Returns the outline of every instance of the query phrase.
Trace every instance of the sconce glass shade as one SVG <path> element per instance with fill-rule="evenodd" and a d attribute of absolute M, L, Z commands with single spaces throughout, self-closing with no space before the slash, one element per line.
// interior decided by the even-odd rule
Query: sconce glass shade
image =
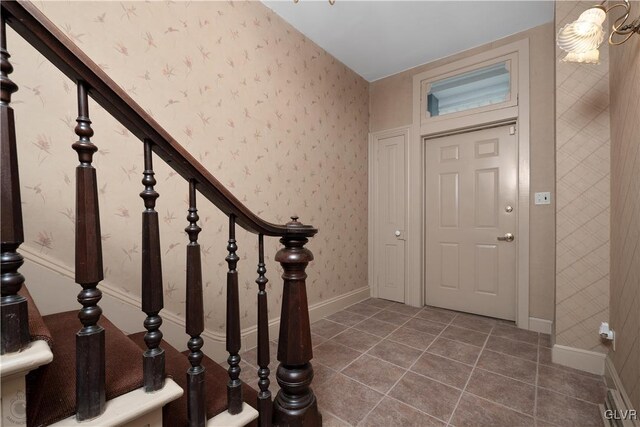
<path fill-rule="evenodd" d="M 602 24 L 606 18 L 606 11 L 599 7 L 592 7 L 581 14 L 577 20 L 564 26 L 558 33 L 557 44 L 563 50 L 569 53 L 585 53 L 596 50 L 604 40 L 604 32 Z"/>
<path fill-rule="evenodd" d="M 586 63 L 593 64 L 599 64 L 599 52 L 598 48 L 593 50 L 581 53 L 577 53 L 571 52 L 566 55 L 561 61 L 562 62 Z"/>

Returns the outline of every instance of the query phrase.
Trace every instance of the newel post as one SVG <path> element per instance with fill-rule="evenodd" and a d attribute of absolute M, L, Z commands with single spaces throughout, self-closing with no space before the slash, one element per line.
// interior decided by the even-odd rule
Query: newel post
<path fill-rule="evenodd" d="M 285 246 L 277 252 L 275 260 L 282 265 L 284 285 L 277 357 L 280 362 L 276 375 L 278 383 L 281 388 L 274 401 L 274 425 L 289 426 L 321 426 L 322 423 L 315 396 L 310 386 L 313 378 L 313 369 L 310 361 L 313 357 L 306 287 L 306 268 L 309 262 L 313 260 L 313 253 L 303 246 L 308 242 L 307 236 L 315 234 L 316 230 L 298 222 L 295 215 L 287 225 L 291 232 L 279 240 Z"/>

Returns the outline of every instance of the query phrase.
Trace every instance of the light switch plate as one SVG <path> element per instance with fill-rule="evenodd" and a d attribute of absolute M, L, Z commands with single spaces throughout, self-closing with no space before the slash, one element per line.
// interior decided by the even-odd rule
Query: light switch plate
<path fill-rule="evenodd" d="M 547 205 L 551 203 L 551 193 L 549 192 L 536 192 L 535 195 L 535 204 L 538 205 Z"/>

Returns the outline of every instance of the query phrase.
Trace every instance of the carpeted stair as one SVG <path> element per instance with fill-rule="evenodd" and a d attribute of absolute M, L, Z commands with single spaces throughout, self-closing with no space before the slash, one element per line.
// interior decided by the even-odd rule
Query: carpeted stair
<path fill-rule="evenodd" d="M 180 352 L 163 340 L 160 346 L 165 350 L 166 375 L 174 380 L 185 392 L 182 397 L 164 406 L 163 413 L 163 427 L 187 426 L 187 370 L 190 366 L 187 356 L 189 351 Z M 221 366 L 205 355 L 201 364 L 205 367 L 206 389 L 207 418 L 209 419 L 227 409 L 227 393 L 226 386 L 229 378 L 226 370 Z M 257 391 L 243 382 L 243 400 L 251 406 L 257 409 Z M 129 335 L 130 339 L 138 345 L 140 349 L 147 350 L 144 341 L 144 332 Z"/>
<path fill-rule="evenodd" d="M 27 427 L 46 426 L 71 416 L 75 413 L 75 389 L 76 333 L 80 328 L 77 311 L 72 311 L 42 316 L 24 286 L 20 294 L 28 298 L 30 332 L 32 339 L 41 339 L 46 341 L 52 349 L 53 359 L 51 363 L 29 373 L 26 386 L 27 398 Z M 127 336 L 102 315 L 99 323 L 105 330 L 106 366 L 106 399 L 109 400 L 139 388 L 143 386 L 142 353 L 147 348 L 143 338 L 145 333 L 141 332 Z M 180 352 L 163 340 L 160 346 L 165 350 L 166 374 L 185 390 L 182 397 L 167 404 L 163 409 L 163 427 L 178 427 L 187 426 L 187 386 L 186 372 L 190 365 L 187 357 L 188 351 Z M 227 371 L 211 359 L 205 356 L 202 363 L 206 370 L 206 390 L 207 418 L 211 418 L 227 409 L 227 395 L 226 386 L 228 379 Z M 245 402 L 256 408 L 257 392 L 243 382 L 243 397 Z M 258 425 L 255 421 L 250 425 Z"/>
<path fill-rule="evenodd" d="M 27 375 L 27 426 L 45 426 L 69 417 L 75 413 L 76 393 L 76 333 L 80 328 L 77 310 L 49 315 L 42 318 L 51 335 L 51 347 L 54 360 Z M 143 383 L 141 353 L 137 345 L 107 319 L 103 316 L 98 323 L 105 329 L 106 366 L 105 371 L 106 399 L 109 400 L 141 387 Z"/>

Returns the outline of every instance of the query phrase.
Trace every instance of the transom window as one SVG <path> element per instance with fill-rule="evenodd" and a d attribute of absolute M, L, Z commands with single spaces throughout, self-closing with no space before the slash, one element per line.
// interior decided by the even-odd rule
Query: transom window
<path fill-rule="evenodd" d="M 444 116 L 458 116 L 467 114 L 477 111 L 485 111 L 515 105 L 516 101 L 514 94 L 515 90 L 511 57 L 502 57 L 472 68 L 445 74 L 423 82 L 423 113 L 426 120 Z"/>

